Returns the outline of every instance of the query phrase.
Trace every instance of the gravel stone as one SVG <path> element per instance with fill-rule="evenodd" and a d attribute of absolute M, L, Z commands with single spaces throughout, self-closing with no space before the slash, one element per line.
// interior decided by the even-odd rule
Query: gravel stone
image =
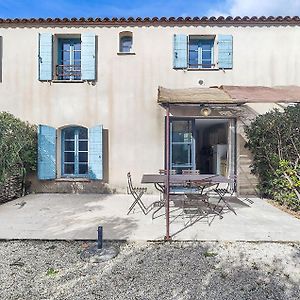
<path fill-rule="evenodd" d="M 0 241 L 0 299 L 29 300 L 50 300 L 54 299 L 69 300 L 116 299 L 121 300 L 131 299 L 152 300 L 175 299 L 181 300 L 210 299 L 217 300 L 252 299 L 258 300 L 271 299 L 298 300 L 300 293 L 300 243 L 276 243 L 216 242 L 130 243 L 121 242 L 106 243 L 104 247 L 115 247 L 120 253 L 113 259 L 99 263 L 87 262 L 81 259 L 80 255 L 85 249 L 92 247 L 93 243 L 73 241 Z"/>

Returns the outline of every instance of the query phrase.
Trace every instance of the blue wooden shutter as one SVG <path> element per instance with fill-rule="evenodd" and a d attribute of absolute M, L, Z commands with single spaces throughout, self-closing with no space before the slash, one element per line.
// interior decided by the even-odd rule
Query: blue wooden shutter
<path fill-rule="evenodd" d="M 50 33 L 40 33 L 39 36 L 39 54 L 38 58 L 39 68 L 39 80 L 44 81 L 52 80 L 53 71 L 52 70 L 53 65 L 52 50 L 52 34 Z"/>
<path fill-rule="evenodd" d="M 187 35 L 179 34 L 175 35 L 174 34 L 173 47 L 173 67 L 176 68 L 183 68 L 181 69 L 187 68 L 187 62 L 188 64 L 187 57 L 187 44 L 188 38 L 187 40 Z"/>
<path fill-rule="evenodd" d="M 89 129 L 89 175 L 90 179 L 96 179 L 100 180 L 103 179 L 103 146 L 102 142 L 103 126 L 99 125 Z"/>
<path fill-rule="evenodd" d="M 218 67 L 220 68 L 227 69 L 231 69 L 233 64 L 233 40 L 232 35 L 219 35 L 218 38 Z"/>
<path fill-rule="evenodd" d="M 41 180 L 45 180 L 52 179 L 56 178 L 56 129 L 45 125 L 39 125 L 38 130 L 38 178 Z"/>
<path fill-rule="evenodd" d="M 96 38 L 94 33 L 83 33 L 81 37 L 81 66 L 82 80 L 96 80 Z"/>

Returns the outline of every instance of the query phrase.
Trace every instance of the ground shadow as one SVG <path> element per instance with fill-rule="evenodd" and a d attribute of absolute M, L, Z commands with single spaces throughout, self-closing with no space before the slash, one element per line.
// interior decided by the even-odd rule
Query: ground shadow
<path fill-rule="evenodd" d="M 185 230 L 191 227 L 197 223 L 201 222 L 205 225 L 211 226 L 216 218 L 222 219 L 228 214 L 232 212 L 225 204 L 219 203 L 217 199 L 215 202 L 211 201 L 207 205 L 207 203 L 201 201 L 196 203 L 191 208 L 190 206 L 188 210 L 184 208 L 184 201 L 176 199 L 178 200 L 173 200 L 174 206 L 175 207 L 174 212 L 179 211 L 178 215 L 173 215 L 171 209 L 170 218 L 170 224 L 174 223 L 174 222 L 180 218 L 184 219 L 184 226 L 172 233 L 170 237 L 174 237 Z M 236 197 L 233 197 L 226 201 L 229 201 L 231 207 L 235 210 L 243 208 L 249 208 L 250 206 L 241 200 Z"/>
<path fill-rule="evenodd" d="M 109 242 L 108 245 L 117 246 L 121 251 L 115 259 L 101 264 L 87 263 L 80 259 L 80 253 L 91 244 L 84 242 L 48 241 L 0 241 L 0 281 L 1 299 L 62 299 L 66 300 L 81 299 L 91 300 L 100 299 L 114 299 L 121 300 L 142 299 L 149 300 L 156 299 L 193 300 L 202 299 L 209 300 L 226 299 L 265 300 L 269 299 L 284 300 L 298 300 L 300 292 L 299 258 L 300 248 L 299 243 L 196 242 L 174 242 L 168 243 L 158 242 L 141 244 L 120 242 Z"/>

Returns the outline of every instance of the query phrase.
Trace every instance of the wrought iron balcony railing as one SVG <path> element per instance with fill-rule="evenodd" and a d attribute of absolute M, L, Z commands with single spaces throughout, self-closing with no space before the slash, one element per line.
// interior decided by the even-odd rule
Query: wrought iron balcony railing
<path fill-rule="evenodd" d="M 62 80 L 80 80 L 81 78 L 81 66 L 79 65 L 56 65 L 56 75 L 57 79 Z"/>

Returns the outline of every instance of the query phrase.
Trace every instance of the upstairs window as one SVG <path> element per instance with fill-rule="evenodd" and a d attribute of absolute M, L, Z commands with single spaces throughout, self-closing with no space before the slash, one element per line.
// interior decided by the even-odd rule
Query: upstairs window
<path fill-rule="evenodd" d="M 191 68 L 212 68 L 215 66 L 214 61 L 214 39 L 212 38 L 203 38 L 195 36 L 190 36 L 189 38 L 189 42 L 188 49 L 189 47 L 188 63 L 188 67 Z"/>
<path fill-rule="evenodd" d="M 200 70 L 215 69 L 233 69 L 233 39 L 232 35 L 225 35 L 221 34 L 217 35 L 197 35 L 175 34 L 173 38 L 173 69 L 196 69 Z"/>
<path fill-rule="evenodd" d="M 56 71 L 57 79 L 62 80 L 81 80 L 81 43 L 80 39 L 58 39 L 58 64 L 56 67 Z"/>
<path fill-rule="evenodd" d="M 39 68 L 38 73 L 38 79 L 41 81 L 79 81 L 77 82 L 86 81 L 96 81 L 96 35 L 91 32 L 85 32 L 81 34 L 54 34 L 50 32 L 44 32 L 39 34 L 39 39 L 38 64 Z"/>
<path fill-rule="evenodd" d="M 121 32 L 119 35 L 119 53 L 127 54 L 130 53 L 132 54 L 133 52 L 133 37 L 131 32 L 127 32 L 127 31 L 125 32 Z"/>
<path fill-rule="evenodd" d="M 123 36 L 122 38 L 121 36 L 120 43 L 120 52 L 126 53 L 131 52 L 132 46 L 132 37 L 128 36 Z"/>

